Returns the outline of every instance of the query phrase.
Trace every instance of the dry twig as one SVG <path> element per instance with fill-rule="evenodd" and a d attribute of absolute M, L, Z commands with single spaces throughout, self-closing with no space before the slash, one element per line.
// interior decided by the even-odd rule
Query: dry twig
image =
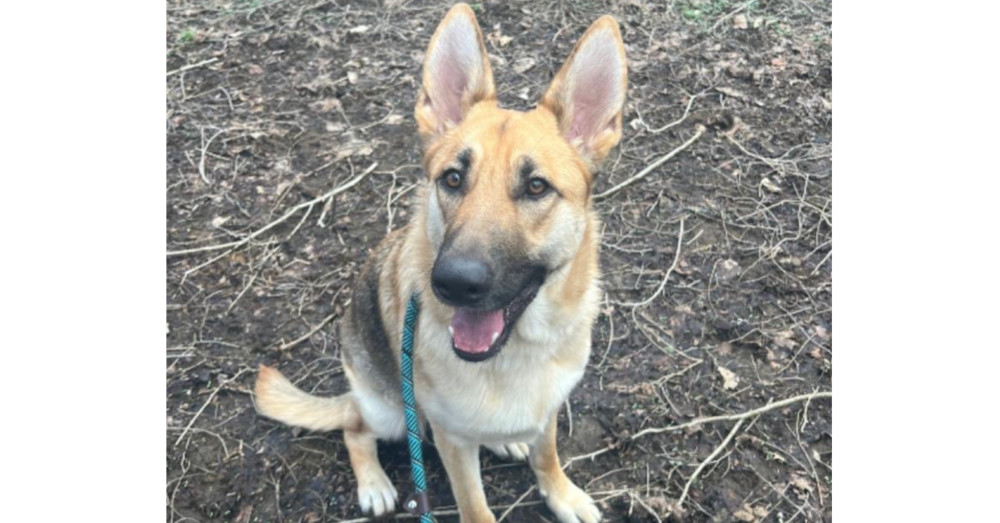
<path fill-rule="evenodd" d="M 683 430 L 691 427 L 707 423 L 722 421 L 732 421 L 744 419 L 795 403 L 818 398 L 832 398 L 833 392 L 816 392 L 796 396 L 775 402 L 743 413 L 717 416 L 703 418 L 699 418 L 683 424 L 658 428 L 647 428 L 635 434 L 630 438 L 633 440 L 646 435 Z"/>
<path fill-rule="evenodd" d="M 693 483 L 702 470 L 725 448 L 739 430 L 746 418 L 740 418 L 726 437 L 705 460 L 701 462 L 684 486 L 682 493 L 676 504 L 677 508 L 682 508 L 683 504 L 686 499 L 690 488 Z"/>
<path fill-rule="evenodd" d="M 213 245 L 167 252 L 168 257 L 227 249 L 236 249 L 248 243 L 252 240 L 283 222 L 296 213 L 304 208 L 310 208 L 349 189 L 361 181 L 374 170 L 378 163 L 374 162 L 366 170 L 351 180 L 336 188 L 312 200 L 298 204 L 279 218 L 239 240 L 222 244 Z"/>
<path fill-rule="evenodd" d="M 684 218 L 682 217 L 680 221 L 677 244 L 675 251 L 675 255 L 672 263 L 666 272 L 658 287 L 654 293 L 644 300 L 639 302 L 622 303 L 621 305 L 633 307 L 641 307 L 647 305 L 657 298 L 664 288 L 669 278 L 675 269 L 679 261 L 684 233 Z"/>
<path fill-rule="evenodd" d="M 290 342 L 285 343 L 278 347 L 278 351 L 284 351 L 308 339 L 333 319 L 336 315 L 336 313 L 329 315 L 306 333 L 300 337 Z"/>
<path fill-rule="evenodd" d="M 741 421 L 751 417 L 798 402 L 820 398 L 832 398 L 832 392 L 816 392 L 784 399 L 743 413 L 700 418 L 678 425 L 656 428 L 647 428 L 629 437 L 628 441 L 633 441 L 647 435 L 683 430 L 698 425 L 719 421 Z M 564 469 L 574 462 L 594 458 L 618 447 L 614 445 L 585 454 L 572 457 L 563 465 Z"/>
<path fill-rule="evenodd" d="M 706 127 L 702 125 L 698 125 L 695 134 L 685 142 L 673 150 L 656 160 L 641 171 L 635 175 L 607 190 L 594 196 L 594 200 L 598 201 L 608 197 L 616 193 L 622 189 L 641 179 L 688 147 L 703 135 L 706 131 Z"/>
<path fill-rule="evenodd" d="M 193 64 L 186 65 L 176 69 L 167 72 L 165 77 L 169 77 L 176 74 L 189 70 L 213 63 L 219 60 L 215 57 Z"/>
<path fill-rule="evenodd" d="M 175 442 L 174 446 L 177 447 L 189 431 L 195 422 L 223 387 L 237 379 L 248 369 L 244 368 L 239 371 L 236 375 L 222 382 L 216 387 L 202 406 L 195 414 L 180 434 Z"/>

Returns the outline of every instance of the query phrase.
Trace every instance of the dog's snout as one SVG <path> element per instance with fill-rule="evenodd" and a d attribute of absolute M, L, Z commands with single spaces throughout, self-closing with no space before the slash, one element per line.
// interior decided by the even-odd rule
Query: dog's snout
<path fill-rule="evenodd" d="M 483 300 L 489 292 L 493 282 L 493 272 L 484 261 L 473 257 L 463 256 L 443 256 L 438 258 L 432 270 L 432 283 L 433 289 L 437 296 L 447 303 L 454 306 L 472 306 Z"/>

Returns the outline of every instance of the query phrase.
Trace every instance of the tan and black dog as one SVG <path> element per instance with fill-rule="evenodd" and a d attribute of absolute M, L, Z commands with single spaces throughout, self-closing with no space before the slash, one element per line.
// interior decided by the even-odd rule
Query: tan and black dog
<path fill-rule="evenodd" d="M 376 440 L 404 438 L 405 432 L 399 368 L 403 314 L 411 293 L 421 291 L 422 308 L 417 329 L 414 378 L 418 411 L 430 426 L 464 522 L 493 522 L 480 477 L 480 445 L 504 456 L 529 460 L 549 508 L 562 523 L 600 521 L 600 513 L 591 498 L 562 472 L 556 446 L 557 412 L 582 376 L 591 351 L 591 332 L 601 294 L 598 268 L 599 226 L 590 201 L 594 170 L 620 140 L 627 76 L 625 51 L 617 23 L 610 15 L 598 19 L 581 38 L 536 108 L 526 113 L 499 108 L 487 51 L 473 11 L 463 3 L 452 8 L 435 31 L 427 51 L 415 114 L 424 146 L 423 164 L 427 174 L 412 223 L 386 237 L 369 257 L 354 288 L 351 304 L 340 327 L 344 366 L 352 391 L 334 398 L 318 398 L 301 391 L 274 369 L 262 366 L 256 386 L 256 403 L 261 414 L 285 423 L 314 430 L 343 430 L 363 510 L 378 515 L 395 510 L 397 494 L 377 459 Z"/>

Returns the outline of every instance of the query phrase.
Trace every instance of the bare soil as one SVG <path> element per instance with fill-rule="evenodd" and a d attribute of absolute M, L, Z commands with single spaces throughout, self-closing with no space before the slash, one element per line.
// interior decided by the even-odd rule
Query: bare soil
<path fill-rule="evenodd" d="M 811 0 L 739 2 L 724 0 L 658 2 L 598 1 L 487 2 L 474 5 L 489 43 L 502 105 L 525 109 L 536 101 L 580 34 L 598 16 L 611 12 L 621 23 L 631 66 L 625 138 L 598 178 L 597 193 L 626 180 L 706 127 L 707 133 L 643 179 L 594 204 L 604 220 L 602 255 L 606 300 L 594 330 L 592 365 L 560 416 L 560 449 L 564 460 L 608 449 L 591 459 L 578 459 L 567 468 L 571 478 L 598 499 L 607 521 L 657 521 L 682 518 L 676 505 L 695 470 L 729 435 L 736 421 L 720 421 L 634 438 L 642 429 L 677 425 L 700 417 L 741 413 L 785 398 L 832 389 L 831 3 Z M 169 252 L 235 242 L 376 165 L 361 182 L 333 198 L 298 212 L 239 247 L 167 256 L 167 521 L 316 523 L 361 518 L 341 435 L 297 431 L 257 416 L 250 394 L 258 363 L 275 365 L 308 391 L 331 396 L 346 391 L 335 325 L 368 249 L 409 218 L 411 190 L 423 175 L 412 113 L 423 50 L 448 4 L 421 2 L 169 1 L 167 9 L 167 247 Z M 831 521 L 832 402 L 826 398 L 803 401 L 747 418 L 692 483 L 683 505 L 685 521 Z M 498 516 L 513 504 L 506 521 L 555 521 L 537 493 L 529 467 L 483 453 L 484 484 Z M 430 447 L 427 458 L 432 495 L 441 522 L 458 520 L 440 460 Z M 405 445 L 381 444 L 381 460 L 401 494 L 410 491 Z"/>

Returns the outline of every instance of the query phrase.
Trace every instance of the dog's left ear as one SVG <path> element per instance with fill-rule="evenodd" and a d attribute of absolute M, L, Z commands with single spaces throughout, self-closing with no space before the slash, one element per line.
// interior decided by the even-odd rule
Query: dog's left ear
<path fill-rule="evenodd" d="M 424 63 L 422 85 L 418 96 L 415 114 L 421 136 L 426 146 L 435 138 L 461 122 L 473 105 L 483 100 L 495 100 L 496 96 L 492 72 L 482 34 L 472 9 L 466 4 L 460 3 L 451 8 L 437 28 L 429 44 Z"/>
<path fill-rule="evenodd" d="M 608 14 L 594 22 L 578 42 L 541 101 L 540 106 L 546 108 L 556 116 L 562 134 L 579 152 L 593 170 L 621 139 L 623 111 L 627 84 L 627 66 L 624 46 L 618 25 L 615 19 Z"/>

